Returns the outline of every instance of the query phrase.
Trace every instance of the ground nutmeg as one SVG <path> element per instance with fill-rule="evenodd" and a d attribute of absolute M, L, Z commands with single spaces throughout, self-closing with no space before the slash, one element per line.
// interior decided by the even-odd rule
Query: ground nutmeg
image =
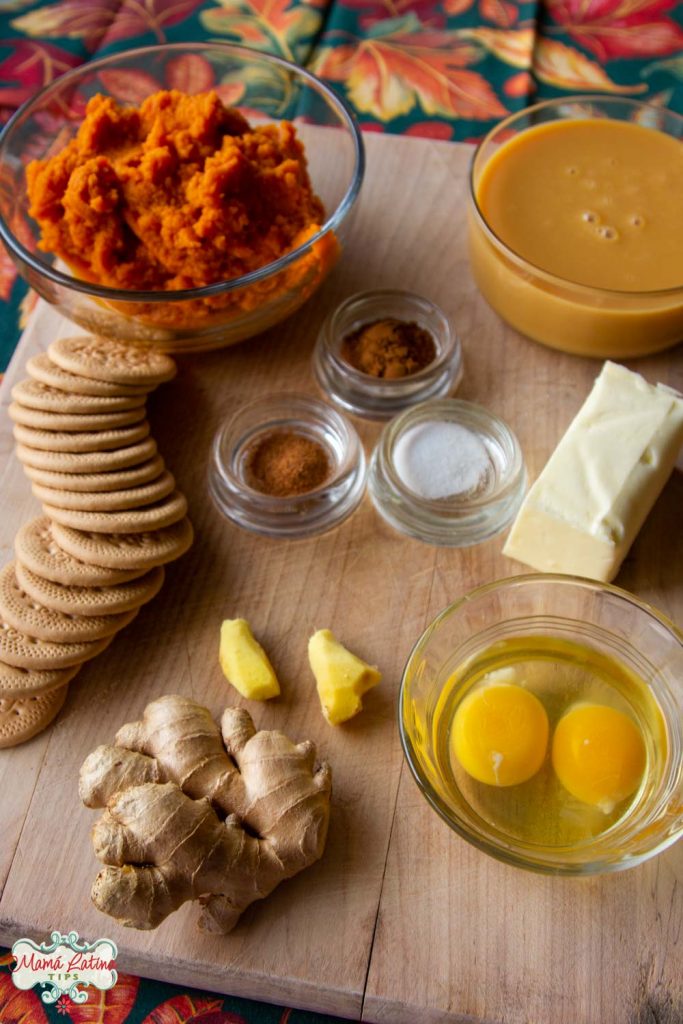
<path fill-rule="evenodd" d="M 413 321 L 408 322 L 392 318 L 388 318 L 366 323 L 344 338 L 341 347 L 341 356 L 354 368 L 373 377 L 389 379 L 398 379 L 415 374 L 430 364 L 436 358 L 436 348 L 432 335 Z"/>
<path fill-rule="evenodd" d="M 247 455 L 245 474 L 247 481 L 254 489 L 266 494 L 279 497 L 303 495 L 322 485 L 330 475 L 330 459 L 323 445 L 308 436 L 291 431 L 274 431 L 257 440 Z"/>

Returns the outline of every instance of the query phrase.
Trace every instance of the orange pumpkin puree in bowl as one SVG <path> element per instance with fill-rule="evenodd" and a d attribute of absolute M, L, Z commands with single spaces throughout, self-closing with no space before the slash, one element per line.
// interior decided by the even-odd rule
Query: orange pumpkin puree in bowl
<path fill-rule="evenodd" d="M 41 248 L 60 257 L 78 277 L 109 288 L 174 292 L 232 280 L 267 265 L 300 245 L 319 231 L 325 219 L 322 203 L 311 187 L 303 145 L 290 122 L 252 126 L 237 110 L 224 106 L 214 91 L 192 96 L 173 90 L 154 93 L 138 107 L 121 107 L 110 97 L 95 95 L 89 102 L 79 132 L 57 155 L 30 163 L 26 172 L 31 214 L 41 227 Z M 336 257 L 336 244 L 332 233 L 279 274 L 248 287 L 182 303 L 116 303 L 116 307 L 159 325 L 180 326 L 185 319 L 204 319 L 234 306 L 235 316 L 254 308 L 266 297 L 300 286 L 303 277 L 310 276 L 312 288 Z"/>

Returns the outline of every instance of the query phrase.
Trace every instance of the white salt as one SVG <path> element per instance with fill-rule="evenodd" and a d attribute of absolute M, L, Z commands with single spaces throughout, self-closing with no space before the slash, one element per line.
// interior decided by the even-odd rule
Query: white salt
<path fill-rule="evenodd" d="M 394 447 L 393 458 L 395 468 L 404 485 L 422 498 L 435 500 L 474 492 L 482 485 L 490 469 L 490 458 L 486 446 L 476 434 L 459 424 L 446 421 L 425 421 L 410 428 L 399 437 Z"/>

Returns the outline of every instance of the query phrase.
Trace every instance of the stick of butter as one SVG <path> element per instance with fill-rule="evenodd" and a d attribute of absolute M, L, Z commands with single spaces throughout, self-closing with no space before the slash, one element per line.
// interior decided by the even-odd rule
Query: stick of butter
<path fill-rule="evenodd" d="M 636 373 L 611 362 L 606 362 L 590 393 L 521 506 L 502 552 L 540 571 L 574 574 L 608 582 L 614 578 L 627 552 L 676 463 L 677 454 L 683 441 L 683 396 L 662 384 L 653 386 Z"/>

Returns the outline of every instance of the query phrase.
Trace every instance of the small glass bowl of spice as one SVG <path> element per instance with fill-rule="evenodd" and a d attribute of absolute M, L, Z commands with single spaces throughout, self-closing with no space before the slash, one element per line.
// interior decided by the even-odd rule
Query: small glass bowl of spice
<path fill-rule="evenodd" d="M 460 342 L 443 312 L 433 303 L 419 295 L 397 290 L 381 290 L 360 293 L 350 297 L 334 310 L 322 326 L 313 355 L 313 367 L 319 385 L 339 407 L 361 416 L 376 419 L 389 418 L 409 406 L 428 399 L 447 395 L 456 388 L 462 377 L 462 356 Z"/>
<path fill-rule="evenodd" d="M 226 517 L 246 529 L 269 536 L 295 538 L 321 533 L 341 523 L 357 506 L 364 494 L 366 471 L 364 452 L 355 429 L 339 412 L 317 399 L 302 394 L 289 393 L 278 395 L 266 395 L 244 406 L 217 432 L 213 443 L 209 472 L 209 490 L 217 506 Z"/>
<path fill-rule="evenodd" d="M 368 486 L 375 507 L 394 528 L 417 539 L 436 545 L 462 547 L 482 542 L 502 531 L 514 519 L 526 489 L 526 473 L 522 452 L 516 436 L 504 421 L 480 405 L 456 399 L 441 399 L 422 403 L 407 410 L 386 425 L 371 458 Z"/>

